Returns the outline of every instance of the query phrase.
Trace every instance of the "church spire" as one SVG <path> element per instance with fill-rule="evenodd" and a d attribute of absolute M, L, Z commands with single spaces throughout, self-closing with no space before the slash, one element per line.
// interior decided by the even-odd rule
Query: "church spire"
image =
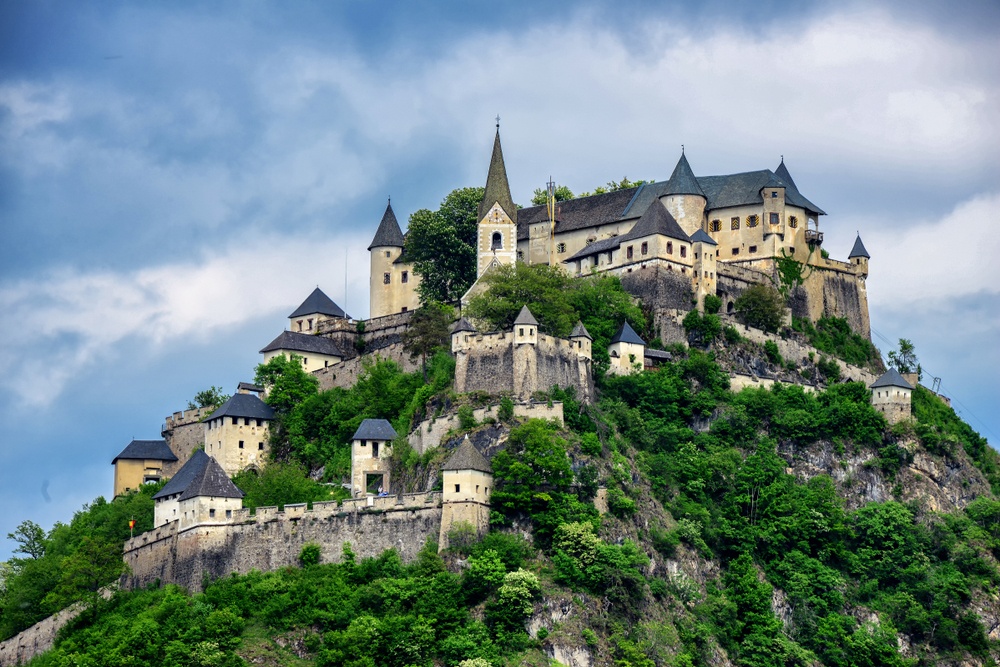
<path fill-rule="evenodd" d="M 404 247 L 404 237 L 395 215 L 392 209 L 390 200 L 375 235 L 368 249 L 370 251 L 375 247 L 396 247 L 400 248 Z"/>
<path fill-rule="evenodd" d="M 513 222 L 517 223 L 517 209 L 512 200 L 503 157 L 499 133 L 499 124 L 498 122 L 493 151 L 486 183 L 484 197 L 479 207 L 478 215 L 480 222 L 494 204 L 498 204 Z"/>

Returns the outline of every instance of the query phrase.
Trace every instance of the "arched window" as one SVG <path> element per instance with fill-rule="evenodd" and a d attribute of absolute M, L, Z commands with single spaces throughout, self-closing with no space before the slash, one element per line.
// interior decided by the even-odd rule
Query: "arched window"
<path fill-rule="evenodd" d="M 491 250 L 501 250 L 503 246 L 502 243 L 502 236 L 500 232 L 494 232 L 492 236 Z"/>

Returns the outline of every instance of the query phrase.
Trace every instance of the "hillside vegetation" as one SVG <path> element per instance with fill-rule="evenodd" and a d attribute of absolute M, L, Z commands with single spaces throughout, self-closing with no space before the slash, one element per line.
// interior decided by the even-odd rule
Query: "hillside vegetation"
<path fill-rule="evenodd" d="M 239 481 L 252 492 L 249 503 L 313 501 L 330 493 L 305 474 L 341 480 L 349 465 L 347 440 L 364 417 L 388 418 L 401 435 L 426 416 L 458 412 L 462 426 L 445 445 L 453 447 L 465 433 L 503 443 L 492 459 L 491 531 L 480 540 L 470 526 L 456 525 L 443 555 L 429 542 L 414 563 L 403 564 L 394 550 L 360 561 L 346 544 L 339 563 L 318 563 L 319 550 L 305 546 L 299 568 L 225 577 L 193 596 L 172 586 L 120 593 L 98 601 L 62 631 L 58 645 L 32 665 L 344 665 L 355 667 L 550 665 L 550 660 L 624 667 L 719 665 L 828 665 L 836 667 L 996 664 L 1000 651 L 995 632 L 1000 623 L 1000 501 L 986 489 L 1000 482 L 999 455 L 938 398 L 922 388 L 914 392 L 914 419 L 890 428 L 870 404 L 870 391 L 860 383 L 837 383 L 813 394 L 796 385 L 730 392 L 728 374 L 715 359 L 725 336 L 698 349 L 673 348 L 673 360 L 653 370 L 622 377 L 597 375 L 599 401 L 582 406 L 571 391 L 557 388 L 535 398 L 563 402 L 566 424 L 514 418 L 507 400 L 489 424 L 476 424 L 469 406 L 488 397 L 452 393 L 453 360 L 443 351 L 429 359 L 427 376 L 403 373 L 392 361 L 368 365 L 354 388 L 321 392 L 296 365 L 273 360 L 257 370 L 279 415 L 272 449 L 280 460 L 273 473 Z M 28 622 L 22 608 L 41 614 L 54 591 L 76 591 L 60 600 L 78 599 L 117 573 L 75 588 L 59 588 L 66 574 L 52 575 L 26 597 L 37 568 L 64 572 L 93 533 L 109 530 L 102 554 L 121 548 L 121 525 L 105 529 L 93 522 L 120 522 L 152 495 L 146 491 L 111 503 L 98 502 L 44 537 L 41 556 L 19 559 L 6 579 L 0 618 L 8 632 Z M 891 497 L 879 502 L 849 503 L 850 487 L 825 473 L 800 474 L 795 452 L 822 445 L 844 459 L 862 456 L 870 474 L 883 481 Z M 903 481 L 917 456 L 933 460 L 983 493 L 949 512 L 933 511 L 928 503 L 904 494 Z M 417 456 L 400 437 L 394 445 L 393 479 L 422 480 L 428 490 L 439 484 L 440 451 Z M 547 317 L 564 326 L 589 315 L 568 296 L 570 310 L 551 302 Z M 830 349 L 854 349 L 850 338 L 837 338 L 833 325 Z M 596 289 L 618 290 L 613 279 Z"/>

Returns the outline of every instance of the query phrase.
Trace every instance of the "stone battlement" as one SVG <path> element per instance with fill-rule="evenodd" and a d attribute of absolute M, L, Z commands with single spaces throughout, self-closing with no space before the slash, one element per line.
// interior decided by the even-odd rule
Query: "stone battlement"
<path fill-rule="evenodd" d="M 214 411 L 214 407 L 196 408 L 175 412 L 171 415 L 165 418 L 165 422 L 161 428 L 161 433 L 164 433 L 172 429 L 191 424 L 200 422 Z"/>
<path fill-rule="evenodd" d="M 408 436 L 409 443 L 418 453 L 422 454 L 428 450 L 439 446 L 448 433 L 458 429 L 461 424 L 457 414 L 452 414 L 447 416 L 423 420 Z M 515 403 L 514 408 L 514 415 L 522 418 L 557 419 L 560 423 L 564 423 L 562 402 L 545 403 L 535 402 Z M 482 422 L 489 417 L 496 418 L 499 406 L 494 405 L 473 409 L 473 415 L 477 422 Z"/>

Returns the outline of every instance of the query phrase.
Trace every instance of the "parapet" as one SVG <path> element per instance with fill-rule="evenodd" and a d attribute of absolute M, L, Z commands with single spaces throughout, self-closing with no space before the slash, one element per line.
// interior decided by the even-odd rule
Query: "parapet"
<path fill-rule="evenodd" d="M 205 417 L 209 416 L 214 409 L 213 407 L 204 407 L 191 409 L 175 412 L 171 415 L 165 418 L 165 422 L 161 429 L 162 433 L 175 428 L 194 423 L 201 422 Z"/>

